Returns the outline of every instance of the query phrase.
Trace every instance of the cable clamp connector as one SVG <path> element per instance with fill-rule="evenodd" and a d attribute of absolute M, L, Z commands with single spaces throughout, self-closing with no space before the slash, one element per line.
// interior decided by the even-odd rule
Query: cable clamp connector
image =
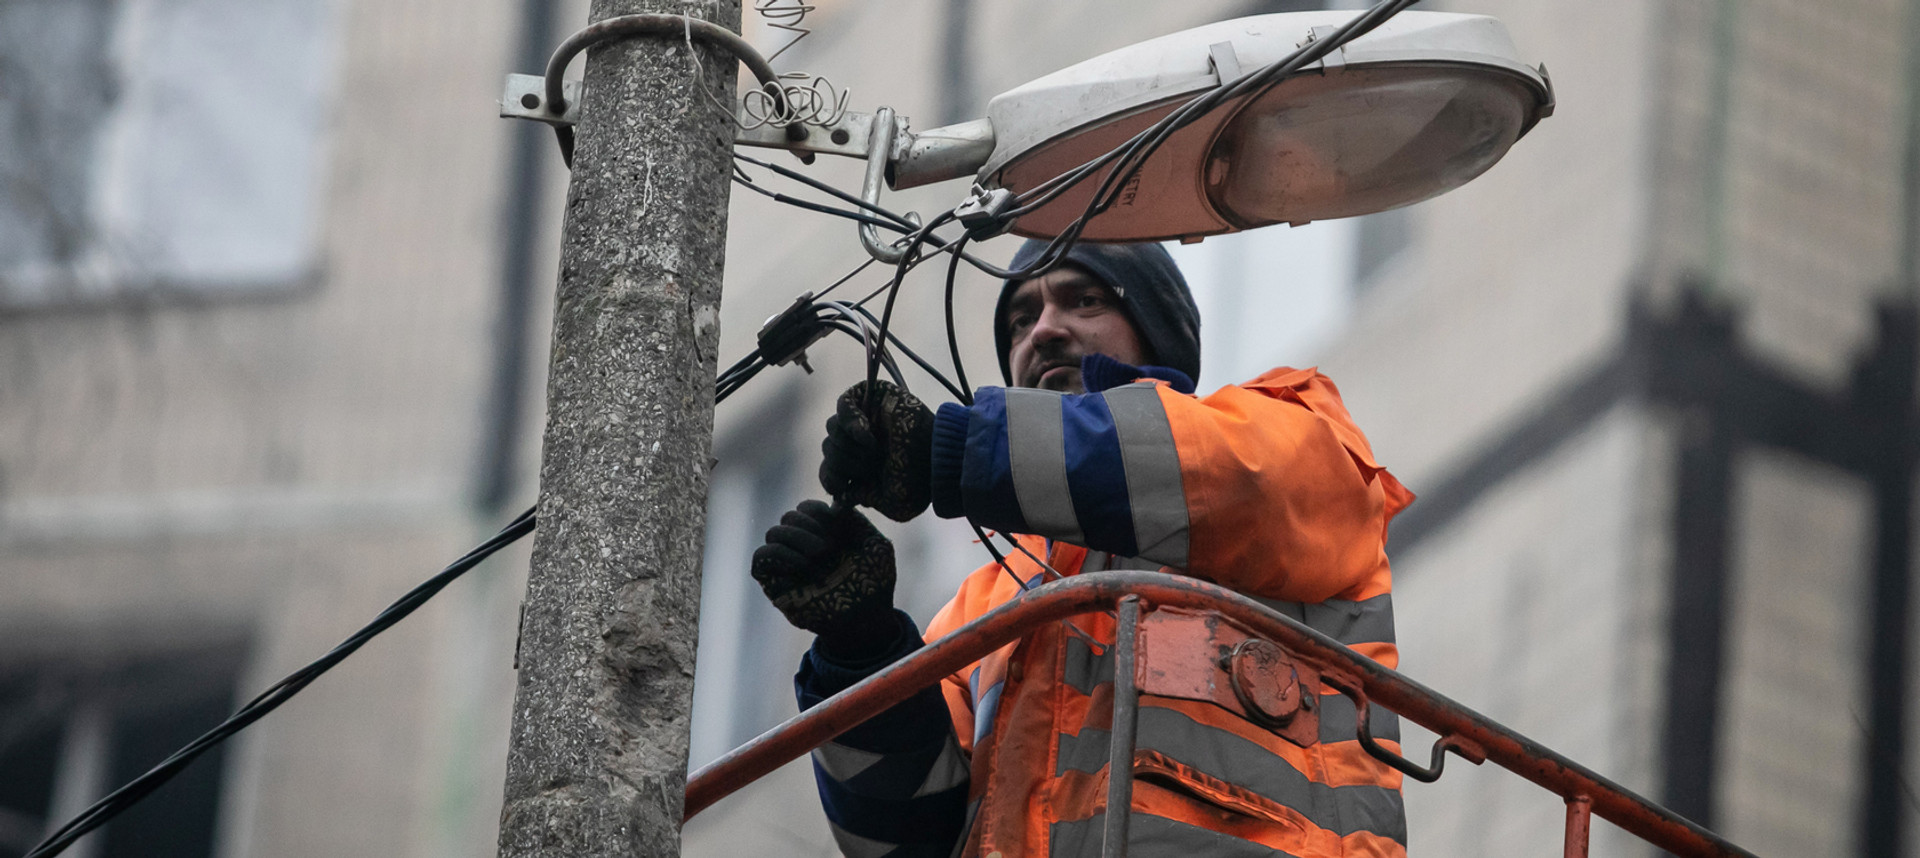
<path fill-rule="evenodd" d="M 761 357 L 768 365 L 779 366 L 792 362 L 797 363 L 809 374 L 814 371 L 806 358 L 806 349 L 826 336 L 831 331 L 815 311 L 814 293 L 810 291 L 799 296 L 789 308 L 769 318 L 763 325 L 756 337 Z"/>
<path fill-rule="evenodd" d="M 961 223 L 972 240 L 983 240 L 1006 233 L 1011 227 L 1012 221 L 1002 216 L 1011 206 L 1014 197 L 1010 190 L 1003 188 L 988 190 L 976 184 L 967 199 L 959 206 L 954 209 L 954 215 Z"/>

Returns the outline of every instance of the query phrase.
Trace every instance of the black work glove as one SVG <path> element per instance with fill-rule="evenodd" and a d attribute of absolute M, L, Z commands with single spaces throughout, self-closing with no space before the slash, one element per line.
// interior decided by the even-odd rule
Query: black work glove
<path fill-rule="evenodd" d="M 888 381 L 876 381 L 870 411 L 866 381 L 852 386 L 838 400 L 836 414 L 826 421 L 827 436 L 822 445 L 823 461 L 819 473 L 822 487 L 836 498 L 870 507 L 897 521 L 908 521 L 925 510 L 931 502 L 933 414 L 919 399 Z"/>
<path fill-rule="evenodd" d="M 853 660 L 891 646 L 900 632 L 893 605 L 896 571 L 892 543 L 875 529 L 865 516 L 849 507 L 830 507 L 821 501 L 809 500 L 783 515 L 780 523 L 767 531 L 765 544 L 754 552 L 750 572 L 773 604 L 794 625 L 819 635 L 819 646 L 837 658 Z"/>

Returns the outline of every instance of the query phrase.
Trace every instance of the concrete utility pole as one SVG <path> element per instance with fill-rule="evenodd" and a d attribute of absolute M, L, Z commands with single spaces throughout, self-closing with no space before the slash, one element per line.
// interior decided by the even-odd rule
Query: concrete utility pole
<path fill-rule="evenodd" d="M 737 60 L 696 40 L 697 78 L 683 38 L 639 37 L 605 43 L 589 51 L 576 157 L 566 212 L 554 330 L 536 540 L 522 622 L 518 682 L 499 844 L 502 857 L 678 856 L 695 659 L 701 554 L 709 466 L 732 125 L 697 86 L 730 103 Z M 740 0 L 594 0 L 592 19 L 647 12 L 688 14 L 737 30 Z"/>

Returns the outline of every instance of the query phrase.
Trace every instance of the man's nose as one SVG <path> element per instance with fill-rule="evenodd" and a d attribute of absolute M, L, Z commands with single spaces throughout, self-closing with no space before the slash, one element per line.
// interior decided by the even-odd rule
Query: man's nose
<path fill-rule="evenodd" d="M 1049 305 L 1043 307 L 1031 330 L 1032 341 L 1037 344 L 1061 342 L 1070 338 L 1071 332 L 1064 323 L 1065 319 L 1064 314 L 1054 307 Z"/>

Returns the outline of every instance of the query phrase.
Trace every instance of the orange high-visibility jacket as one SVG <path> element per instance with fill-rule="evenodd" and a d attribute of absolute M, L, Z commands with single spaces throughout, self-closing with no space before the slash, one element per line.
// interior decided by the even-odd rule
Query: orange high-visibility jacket
<path fill-rule="evenodd" d="M 1201 399 L 1148 380 L 1076 397 L 1029 389 L 984 389 L 972 408 L 943 407 L 936 442 L 936 510 L 1011 532 L 1059 573 L 1160 566 L 1217 582 L 1290 614 L 1389 667 L 1397 666 L 1385 541 L 1387 522 L 1413 497 L 1376 462 L 1329 379 L 1313 370 L 1280 369 Z M 940 689 L 954 733 L 908 753 L 884 747 L 894 734 L 876 718 L 870 736 L 832 743 L 815 752 L 816 770 L 840 846 L 854 857 L 937 854 L 936 843 L 913 843 L 916 816 L 968 783 L 961 855 L 1005 858 L 1095 856 L 1100 853 L 1111 715 L 1113 619 L 1102 613 L 1050 625 L 947 678 Z M 1330 688 L 1319 698 L 1320 742 L 1302 748 L 1212 703 L 1142 696 L 1128 854 L 1135 856 L 1404 856 L 1406 835 L 1399 774 L 1366 754 L 1355 739 L 1353 704 Z M 1010 551 L 1011 574 L 992 563 L 973 573 L 926 630 L 934 639 L 1004 603 L 1049 574 L 1030 559 Z M 1388 712 L 1373 714 L 1373 735 L 1397 751 L 1398 724 Z M 879 795 L 892 768 L 898 796 Z M 875 809 L 888 821 L 872 824 L 856 818 Z M 919 700 L 916 715 L 923 724 L 931 701 Z M 894 732 L 909 722 L 904 703 Z"/>

